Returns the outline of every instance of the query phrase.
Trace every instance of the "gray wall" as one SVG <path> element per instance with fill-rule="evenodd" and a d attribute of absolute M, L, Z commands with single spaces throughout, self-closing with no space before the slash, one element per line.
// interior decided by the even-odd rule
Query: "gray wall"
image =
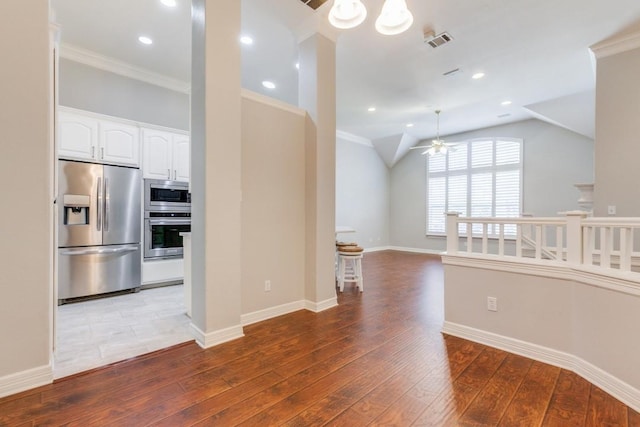
<path fill-rule="evenodd" d="M 592 183 L 594 178 L 594 145 L 593 140 L 562 128 L 537 120 L 528 120 L 449 136 L 443 138 L 450 142 L 485 137 L 505 137 L 522 138 L 524 143 L 523 188 L 523 212 L 539 216 L 557 216 L 558 212 L 579 209 L 577 202 L 580 194 L 573 184 L 580 183 Z M 392 246 L 439 251 L 445 250 L 446 243 L 444 237 L 425 237 L 426 159 L 417 151 L 412 151 L 395 165 L 391 172 L 390 233 Z"/>
<path fill-rule="evenodd" d="M 73 61 L 61 58 L 59 62 L 59 104 L 61 105 L 141 122 L 185 130 L 190 130 L 190 102 L 189 95 L 99 69 Z"/>
<path fill-rule="evenodd" d="M 380 247 L 389 245 L 389 183 L 390 171 L 373 147 L 337 138 L 336 145 L 336 226 L 352 226 L 357 232 L 338 235 L 338 240 L 345 240 L 354 241 L 364 248 Z"/>
<path fill-rule="evenodd" d="M 595 172 L 597 183 L 594 192 L 594 215 L 599 216 L 607 216 L 607 206 L 612 205 L 616 206 L 617 216 L 628 217 L 640 217 L 640 201 L 638 185 L 640 181 L 640 170 L 638 163 L 640 148 L 638 141 L 640 133 L 640 86 L 637 81 L 640 71 L 640 48 L 597 59 L 596 107 L 596 142 L 595 147 L 596 157 Z"/>

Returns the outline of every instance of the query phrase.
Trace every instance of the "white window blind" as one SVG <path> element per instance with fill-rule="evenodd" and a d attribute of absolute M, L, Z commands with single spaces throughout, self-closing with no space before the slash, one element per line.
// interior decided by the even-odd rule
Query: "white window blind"
<path fill-rule="evenodd" d="M 522 176 L 522 139 L 493 138 L 468 141 L 458 143 L 444 155 L 427 156 L 427 234 L 443 235 L 446 230 L 445 212 L 457 211 L 464 217 L 519 217 L 521 212 Z M 515 227 L 506 226 L 504 235 L 515 235 Z M 477 235 L 482 232 L 481 225 L 474 225 L 472 232 Z M 497 234 L 497 229 L 490 227 L 489 235 Z M 466 234 L 466 229 L 461 225 L 460 234 Z"/>

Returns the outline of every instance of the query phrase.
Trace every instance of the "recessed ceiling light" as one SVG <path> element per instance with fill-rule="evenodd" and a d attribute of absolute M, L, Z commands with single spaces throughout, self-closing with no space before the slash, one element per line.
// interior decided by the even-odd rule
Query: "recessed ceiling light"
<path fill-rule="evenodd" d="M 410 128 L 414 126 L 414 125 L 413 123 L 409 123 L 405 125 L 407 126 L 406 127 Z"/>
<path fill-rule="evenodd" d="M 242 36 L 240 39 L 241 43 L 247 45 L 252 45 L 253 43 L 253 39 L 249 36 Z"/>
<path fill-rule="evenodd" d="M 477 72 L 479 73 L 476 73 L 472 75 L 472 79 L 480 79 L 484 77 L 485 75 L 485 73 L 481 72 Z"/>
<path fill-rule="evenodd" d="M 262 84 L 265 88 L 270 89 L 275 89 L 276 85 L 272 82 L 270 81 L 266 81 L 266 80 L 262 82 Z"/>
<path fill-rule="evenodd" d="M 376 109 L 375 107 L 369 107 L 368 110 L 369 112 L 373 112 L 377 110 Z"/>
<path fill-rule="evenodd" d="M 177 5 L 177 4 L 176 0 L 160 0 L 162 4 L 168 7 L 176 7 Z"/>
<path fill-rule="evenodd" d="M 138 38 L 139 42 L 140 42 L 147 45 L 151 45 L 153 42 L 151 38 L 145 36 L 141 36 Z"/>
<path fill-rule="evenodd" d="M 506 100 L 500 103 L 502 104 L 500 105 L 507 106 L 512 104 L 512 101 L 508 100 Z"/>
<path fill-rule="evenodd" d="M 299 70 L 300 69 L 300 65 L 298 61 L 295 65 L 295 68 Z"/>

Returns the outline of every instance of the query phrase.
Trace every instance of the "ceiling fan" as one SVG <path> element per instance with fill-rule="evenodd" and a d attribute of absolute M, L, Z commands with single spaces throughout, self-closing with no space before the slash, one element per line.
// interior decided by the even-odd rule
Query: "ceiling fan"
<path fill-rule="evenodd" d="M 427 154 L 431 156 L 441 153 L 442 154 L 446 154 L 450 150 L 454 150 L 453 148 L 455 144 L 451 143 L 447 143 L 439 138 L 439 116 L 442 110 L 435 110 L 437 117 L 437 128 L 436 139 L 432 140 L 431 144 L 426 146 L 417 146 L 409 148 L 411 149 L 426 149 L 421 153 L 422 155 Z"/>

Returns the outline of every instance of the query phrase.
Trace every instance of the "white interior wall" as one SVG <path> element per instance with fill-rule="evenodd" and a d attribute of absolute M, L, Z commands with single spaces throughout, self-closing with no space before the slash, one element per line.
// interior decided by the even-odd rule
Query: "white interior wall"
<path fill-rule="evenodd" d="M 338 239 L 344 241 L 354 241 L 365 248 L 385 247 L 389 245 L 389 181 L 390 171 L 372 146 L 343 139 L 338 137 L 336 143 L 336 226 L 350 226 L 355 229 L 356 233 L 346 233 L 338 235 Z"/>
<path fill-rule="evenodd" d="M 503 137 L 522 138 L 524 142 L 523 187 L 523 212 L 539 216 L 557 216 L 558 212 L 578 209 L 577 201 L 580 194 L 573 184 L 580 183 L 592 183 L 594 172 L 594 148 L 593 140 L 565 129 L 537 120 L 527 120 L 519 122 L 444 137 L 445 141 L 452 142 L 484 137 Z M 414 248 L 429 251 L 445 251 L 446 242 L 444 237 L 429 237 L 425 236 L 426 220 L 426 160 L 417 149 L 409 153 L 395 165 L 390 174 L 390 235 L 391 245 L 395 247 Z"/>

